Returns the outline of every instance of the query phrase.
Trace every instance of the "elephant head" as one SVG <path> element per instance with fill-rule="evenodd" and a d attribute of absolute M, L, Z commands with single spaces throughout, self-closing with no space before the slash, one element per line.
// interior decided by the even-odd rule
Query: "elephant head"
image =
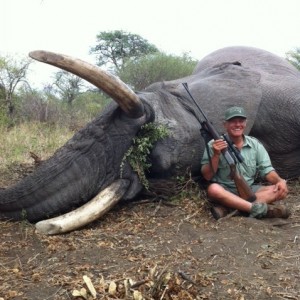
<path fill-rule="evenodd" d="M 138 177 L 127 163 L 121 177 L 120 166 L 124 156 L 142 125 L 153 121 L 167 127 L 169 133 L 167 137 L 157 142 L 149 158 L 152 164 L 149 178 L 168 178 L 185 173 L 188 168 L 195 175 L 200 175 L 200 162 L 205 146 L 200 134 L 199 113 L 187 95 L 181 83 L 186 82 L 195 99 L 219 132 L 223 131 L 222 118 L 225 109 L 234 105 L 243 106 L 248 114 L 248 133 L 259 138 L 269 152 L 274 166 L 282 177 L 288 178 L 300 176 L 300 116 L 300 79 L 299 72 L 288 62 L 266 51 L 249 47 L 229 47 L 214 52 L 199 62 L 193 74 L 185 78 L 166 82 L 154 83 L 143 91 L 135 93 L 117 78 L 88 63 L 64 55 L 41 51 L 30 52 L 32 58 L 71 72 L 88 81 L 109 95 L 116 102 L 111 104 L 97 117 L 78 132 L 61 148 L 32 174 L 10 188 L 0 191 L 0 217 L 15 219 L 27 218 L 30 222 L 35 222 L 66 213 L 66 215 L 36 223 L 38 230 L 50 234 L 65 232 L 79 227 L 97 218 L 107 211 L 120 199 L 132 199 L 140 193 L 142 186 Z"/>

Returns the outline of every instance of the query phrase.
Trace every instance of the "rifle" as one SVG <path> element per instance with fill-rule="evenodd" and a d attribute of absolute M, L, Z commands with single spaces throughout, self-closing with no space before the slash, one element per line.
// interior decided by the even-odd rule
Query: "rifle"
<path fill-rule="evenodd" d="M 204 120 L 197 118 L 201 125 L 201 132 L 202 136 L 208 135 L 215 140 L 224 138 L 223 139 L 227 142 L 228 146 L 226 149 L 222 150 L 222 154 L 224 157 L 230 168 L 230 175 L 236 186 L 239 196 L 244 199 L 252 202 L 256 199 L 255 195 L 248 184 L 245 180 L 243 176 L 238 172 L 236 164 L 238 162 L 236 161 L 243 162 L 243 157 L 239 151 L 234 145 L 227 135 L 220 136 L 216 130 L 206 116 L 189 91 L 187 83 L 181 83 L 194 103 L 204 118 Z"/>

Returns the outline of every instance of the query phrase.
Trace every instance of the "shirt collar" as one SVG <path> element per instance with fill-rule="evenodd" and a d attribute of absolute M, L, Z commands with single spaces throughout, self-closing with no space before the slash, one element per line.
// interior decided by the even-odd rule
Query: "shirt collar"
<path fill-rule="evenodd" d="M 244 143 L 243 142 L 243 147 L 251 147 L 251 143 L 249 143 L 249 139 L 248 136 L 244 135 L 243 135 Z"/>

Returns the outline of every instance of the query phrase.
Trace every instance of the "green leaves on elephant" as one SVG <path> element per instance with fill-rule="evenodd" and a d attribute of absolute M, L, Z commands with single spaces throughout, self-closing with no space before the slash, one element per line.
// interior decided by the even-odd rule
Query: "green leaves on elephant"
<path fill-rule="evenodd" d="M 126 161 L 130 164 L 132 168 L 138 175 L 141 182 L 146 189 L 150 187 L 146 176 L 146 172 L 150 169 L 151 165 L 148 158 L 156 142 L 161 139 L 165 138 L 168 134 L 168 130 L 165 125 L 160 125 L 156 123 L 149 123 L 142 126 L 139 132 L 135 138 L 133 138 L 133 143 L 132 145 L 125 154 L 122 160 L 120 168 L 121 175 L 121 179 L 125 162 Z"/>

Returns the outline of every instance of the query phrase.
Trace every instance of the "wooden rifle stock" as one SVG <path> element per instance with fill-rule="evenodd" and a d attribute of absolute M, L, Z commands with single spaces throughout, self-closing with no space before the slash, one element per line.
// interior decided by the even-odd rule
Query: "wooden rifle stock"
<path fill-rule="evenodd" d="M 236 167 L 236 165 L 230 165 L 231 174 L 231 178 L 232 178 L 234 182 L 238 193 L 241 198 L 246 200 L 250 202 L 252 202 L 256 200 L 256 196 L 248 184 L 245 180 L 243 176 L 241 176 Z"/>

